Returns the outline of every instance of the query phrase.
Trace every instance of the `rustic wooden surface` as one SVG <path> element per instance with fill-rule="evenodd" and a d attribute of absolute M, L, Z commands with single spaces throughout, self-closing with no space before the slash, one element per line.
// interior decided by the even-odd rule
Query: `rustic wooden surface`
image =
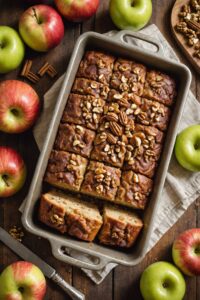
<path fill-rule="evenodd" d="M 176 0 L 176 1 L 172 10 L 171 17 L 171 22 L 172 32 L 179 45 L 182 49 L 186 56 L 190 62 L 194 67 L 199 74 L 200 72 L 200 59 L 199 59 L 193 55 L 195 50 L 194 51 L 194 47 L 189 47 L 184 36 L 178 32 L 177 31 L 175 28 L 176 25 L 180 22 L 180 18 L 178 15 L 181 10 L 181 9 L 184 4 L 188 4 L 188 0 Z"/>
<path fill-rule="evenodd" d="M 139 278 L 143 270 L 151 263 L 158 260 L 164 260 L 171 261 L 171 246 L 174 239 L 181 232 L 189 228 L 200 226 L 200 210 L 199 205 L 200 201 L 197 200 L 171 230 L 167 233 L 147 256 L 142 263 L 137 266 L 130 268 L 119 266 L 111 273 L 107 277 L 101 285 L 97 286 L 90 281 L 79 269 L 73 268 L 58 261 L 52 257 L 50 247 L 47 241 L 39 239 L 31 234 L 25 233 L 24 243 L 37 253 L 62 274 L 65 279 L 86 294 L 87 300 L 98 300 L 102 299 L 107 300 L 129 300 L 133 299 L 138 300 L 142 299 L 139 290 Z M 33 71 L 38 69 L 46 60 L 52 63 L 61 75 L 65 70 L 75 41 L 82 32 L 93 30 L 102 33 L 115 29 L 109 17 L 108 10 L 108 0 L 102 0 L 96 16 L 83 24 L 72 24 L 65 21 L 65 37 L 61 44 L 55 49 L 46 54 L 38 54 L 28 51 L 26 56 L 34 60 Z M 20 225 L 20 214 L 18 211 L 20 204 L 28 192 L 29 186 L 39 153 L 31 132 L 30 131 L 20 135 L 13 136 L 0 134 L 0 144 L 11 146 L 20 151 L 24 158 L 28 167 L 28 177 L 25 186 L 22 191 L 10 199 L 2 199 L 0 202 L 0 226 L 3 226 L 7 230 L 14 225 Z M 170 14 L 175 0 L 153 0 L 153 14 L 151 22 L 156 24 L 172 46 L 182 61 L 190 67 L 193 75 L 193 79 L 191 89 L 200 101 L 200 78 L 189 63 L 183 56 L 172 36 L 170 29 Z M 22 6 L 29 1 L 23 0 L 0 0 L 0 25 L 10 25 L 16 28 L 19 16 L 26 6 Z M 200 300 L 200 278 L 187 278 L 187 293 L 184 300 Z M 15 254 L 1 244 L 0 245 L 0 271 L 9 264 L 19 259 Z M 62 291 L 48 280 L 48 289 L 45 299 L 58 300 L 69 299 Z M 34 86 L 41 96 L 48 90 L 54 81 L 44 77 L 38 84 Z M 18 78 L 19 69 L 4 76 L 0 76 L 0 80 Z"/>

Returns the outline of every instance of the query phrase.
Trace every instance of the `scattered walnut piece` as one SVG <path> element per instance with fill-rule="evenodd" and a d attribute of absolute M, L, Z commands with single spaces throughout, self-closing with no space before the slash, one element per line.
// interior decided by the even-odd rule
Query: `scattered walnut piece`
<path fill-rule="evenodd" d="M 24 232 L 23 232 L 21 227 L 17 227 L 16 225 L 14 226 L 13 227 L 9 229 L 9 234 L 15 239 L 20 242 L 22 242 L 22 240 L 24 236 Z"/>

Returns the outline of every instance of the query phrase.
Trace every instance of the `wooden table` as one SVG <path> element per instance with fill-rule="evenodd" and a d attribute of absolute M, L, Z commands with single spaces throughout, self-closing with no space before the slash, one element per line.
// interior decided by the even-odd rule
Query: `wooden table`
<path fill-rule="evenodd" d="M 76 287 L 86 294 L 87 300 L 112 300 L 129 300 L 133 299 L 137 300 L 142 299 L 139 292 L 139 279 L 142 271 L 150 264 L 158 260 L 164 260 L 171 261 L 171 246 L 174 239 L 181 232 L 189 228 L 196 227 L 200 227 L 200 211 L 199 202 L 197 198 L 197 202 L 193 204 L 179 221 L 175 224 L 146 257 L 141 264 L 131 268 L 120 266 L 108 275 L 101 285 L 97 286 L 90 281 L 79 269 L 71 267 L 54 259 L 51 253 L 50 246 L 47 241 L 40 239 L 28 233 L 25 233 L 24 243 L 37 253 L 62 274 L 66 281 L 70 282 Z M 50 62 L 58 71 L 59 75 L 63 74 L 66 68 L 74 43 L 82 32 L 93 30 L 102 33 L 115 29 L 109 17 L 108 8 L 109 0 L 101 0 L 101 4 L 95 17 L 82 24 L 72 24 L 65 21 L 65 37 L 61 44 L 55 49 L 46 54 L 33 53 L 27 51 L 26 56 L 34 60 L 33 71 L 36 70 L 46 61 Z M 20 151 L 26 162 L 28 169 L 28 177 L 25 186 L 22 191 L 10 199 L 2 199 L 0 202 L 0 226 L 3 226 L 7 230 L 14 225 L 20 225 L 20 219 L 21 215 L 18 211 L 20 204 L 27 194 L 39 153 L 31 131 L 15 136 L 1 134 L 0 138 L 1 144 L 11 146 Z M 156 24 L 172 46 L 182 61 L 190 67 L 193 75 L 193 79 L 191 88 L 194 94 L 200 99 L 200 80 L 199 76 L 192 68 L 188 62 L 183 56 L 172 37 L 170 29 L 170 13 L 174 0 L 153 0 L 153 14 L 151 22 Z M 18 19 L 21 13 L 24 9 L 23 4 L 27 0 L 0 0 L 0 25 L 9 25 L 17 28 Z M 185 299 L 195 300 L 200 299 L 200 278 L 187 278 L 187 292 Z M 20 259 L 0 243 L 0 271 L 9 264 Z M 50 282 L 48 282 L 48 289 L 45 299 L 58 300 L 69 299 L 60 289 Z M 34 86 L 41 97 L 52 85 L 54 81 L 46 77 Z M 0 80 L 9 79 L 19 79 L 19 69 L 4 76 L 0 76 Z"/>

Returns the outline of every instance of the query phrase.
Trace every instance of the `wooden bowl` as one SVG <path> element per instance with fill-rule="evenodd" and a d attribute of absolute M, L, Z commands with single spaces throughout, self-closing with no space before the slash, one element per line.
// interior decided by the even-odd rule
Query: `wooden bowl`
<path fill-rule="evenodd" d="M 200 73 L 200 59 L 196 57 L 193 56 L 194 50 L 195 52 L 194 47 L 189 47 L 186 40 L 182 34 L 177 32 L 175 28 L 176 24 L 180 22 L 179 17 L 178 15 L 181 10 L 181 8 L 184 4 L 188 4 L 190 2 L 187 0 L 176 0 L 176 1 L 173 7 L 171 15 L 171 25 L 173 34 L 178 44 L 184 52 L 186 56 L 190 62 L 194 67 L 196 70 L 196 71 Z"/>

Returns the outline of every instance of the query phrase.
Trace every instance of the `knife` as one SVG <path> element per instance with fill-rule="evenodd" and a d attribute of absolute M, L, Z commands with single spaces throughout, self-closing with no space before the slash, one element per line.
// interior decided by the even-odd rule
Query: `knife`
<path fill-rule="evenodd" d="M 0 227 L 0 241 L 1 241 L 20 257 L 26 261 L 28 261 L 39 267 L 45 275 L 47 277 L 53 281 L 59 286 L 74 300 L 85 300 L 85 295 L 69 284 L 58 274 L 54 268 L 49 265 L 25 246 L 16 240 L 7 233 L 4 229 Z"/>

